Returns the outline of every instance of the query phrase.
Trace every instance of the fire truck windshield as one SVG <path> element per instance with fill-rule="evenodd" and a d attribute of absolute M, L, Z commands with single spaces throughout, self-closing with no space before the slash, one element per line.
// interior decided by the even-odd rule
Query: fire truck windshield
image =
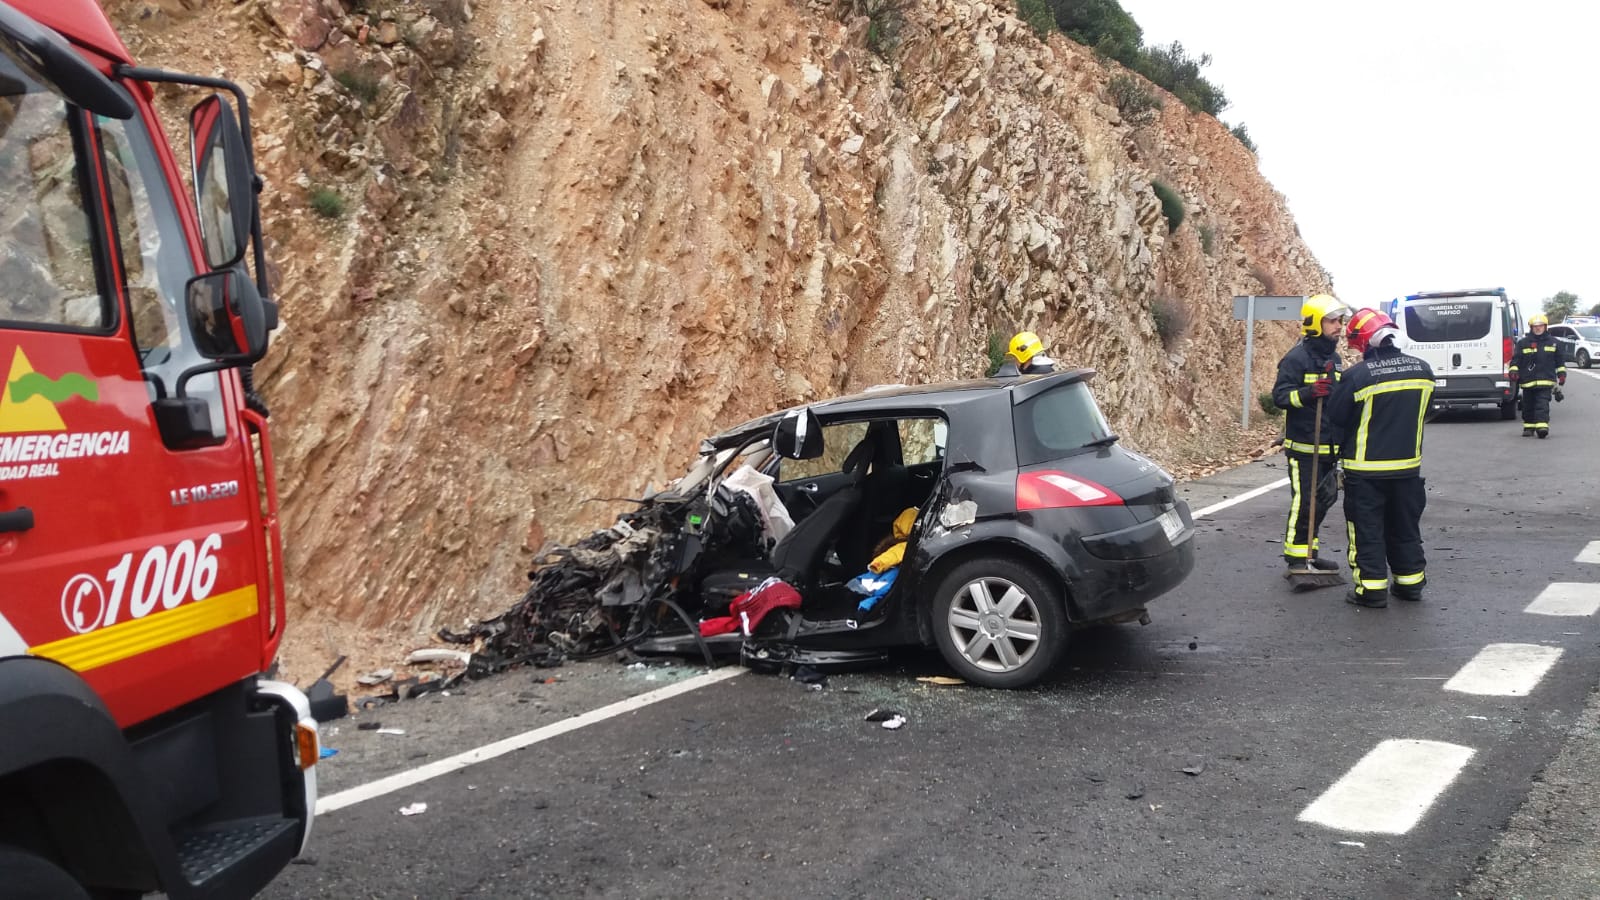
<path fill-rule="evenodd" d="M 66 105 L 0 55 L 0 286 L 0 321 L 101 331 L 115 323 L 111 304 L 102 296 L 97 282 L 89 216 Z"/>
<path fill-rule="evenodd" d="M 180 374 L 206 361 L 195 349 L 183 311 L 186 281 L 197 273 L 165 175 L 141 115 L 123 121 L 85 113 L 66 104 L 0 56 L 0 184 L 0 322 L 23 327 L 106 333 L 118 327 L 117 304 L 125 297 L 130 336 L 152 397 L 173 395 Z M 225 425 L 217 375 L 208 372 L 189 379 L 185 392 L 204 398 L 211 407 L 214 437 L 223 437 Z M 106 209 L 111 221 L 99 224 L 87 210 Z M 94 196 L 93 185 L 104 183 L 104 202 Z"/>

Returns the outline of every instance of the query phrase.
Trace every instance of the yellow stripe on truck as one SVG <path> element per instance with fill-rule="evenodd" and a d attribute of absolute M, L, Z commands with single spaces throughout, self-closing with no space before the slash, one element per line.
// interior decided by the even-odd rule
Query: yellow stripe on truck
<path fill-rule="evenodd" d="M 138 619 L 123 622 L 100 630 L 73 636 L 30 648 L 30 654 L 55 660 L 79 672 L 85 672 L 199 635 L 219 629 L 255 615 L 259 607 L 256 585 L 249 586 Z"/>

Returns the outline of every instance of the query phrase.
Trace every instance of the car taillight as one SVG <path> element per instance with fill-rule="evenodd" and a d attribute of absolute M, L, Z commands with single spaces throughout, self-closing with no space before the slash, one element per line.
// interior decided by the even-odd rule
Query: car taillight
<path fill-rule="evenodd" d="M 1509 370 L 1509 365 L 1513 357 L 1514 343 L 1510 336 L 1503 338 L 1503 364 Z"/>
<path fill-rule="evenodd" d="M 1118 505 L 1124 505 L 1123 499 L 1111 490 L 1092 481 L 1054 470 L 1038 470 L 1019 474 L 1016 483 L 1016 498 L 1018 510 Z"/>

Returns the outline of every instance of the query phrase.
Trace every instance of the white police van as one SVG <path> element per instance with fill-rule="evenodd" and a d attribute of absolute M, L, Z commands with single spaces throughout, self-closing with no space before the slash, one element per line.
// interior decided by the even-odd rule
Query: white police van
<path fill-rule="evenodd" d="M 1435 373 L 1436 385 L 1432 400 L 1435 409 L 1498 406 L 1502 420 L 1516 417 L 1518 388 L 1506 375 L 1515 343 L 1523 332 L 1524 321 L 1518 303 L 1502 288 L 1486 289 L 1423 292 L 1390 301 L 1387 312 L 1402 334 L 1404 351 L 1427 361 Z"/>

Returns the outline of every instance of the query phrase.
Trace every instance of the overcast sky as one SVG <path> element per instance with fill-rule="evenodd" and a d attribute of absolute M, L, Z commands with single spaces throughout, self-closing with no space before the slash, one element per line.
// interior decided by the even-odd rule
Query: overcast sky
<path fill-rule="evenodd" d="M 1305 241 L 1330 274 L 1340 298 L 1358 307 L 1412 292 L 1467 287 L 1505 287 L 1530 312 L 1560 289 L 1578 294 L 1582 312 L 1600 301 L 1600 73 L 1600 5 L 1586 0 L 1524 0 L 1514 3 L 1477 0 L 1351 0 L 1335 3 L 1300 3 L 1270 0 L 1121 0 L 1152 46 L 1178 40 L 1193 57 L 1208 52 L 1214 60 L 1204 73 L 1231 101 L 1219 118 L 1231 125 L 1243 122 L 1258 147 L 1261 171 L 1286 198 Z"/>

